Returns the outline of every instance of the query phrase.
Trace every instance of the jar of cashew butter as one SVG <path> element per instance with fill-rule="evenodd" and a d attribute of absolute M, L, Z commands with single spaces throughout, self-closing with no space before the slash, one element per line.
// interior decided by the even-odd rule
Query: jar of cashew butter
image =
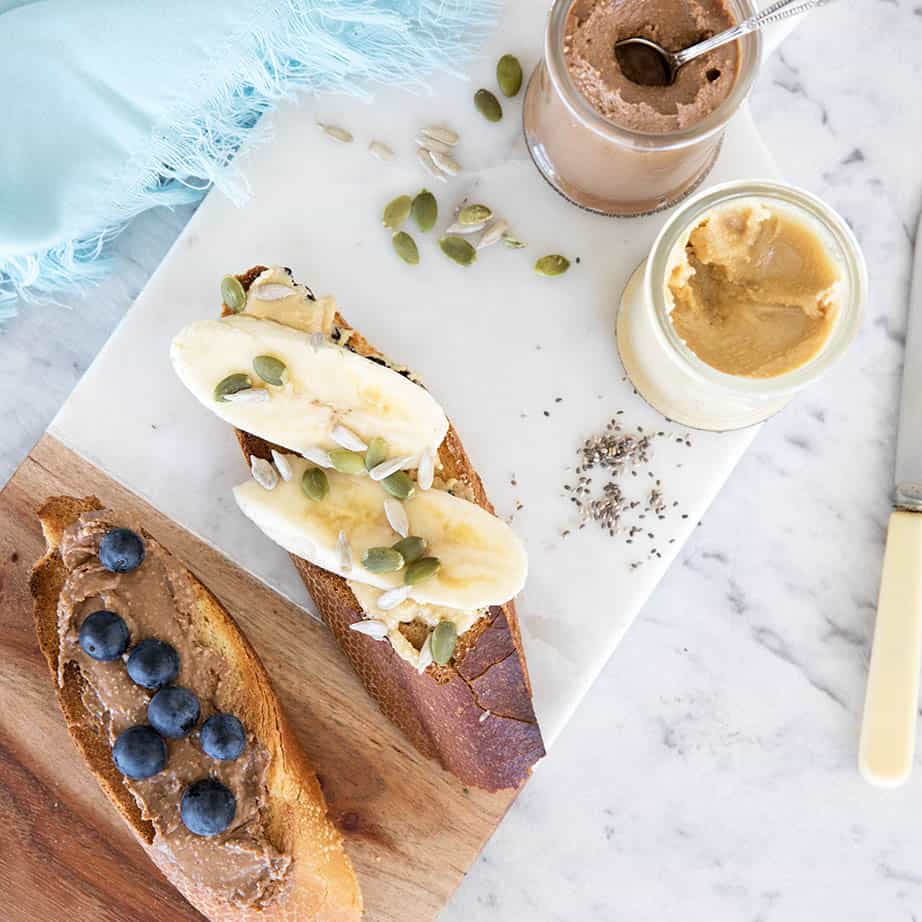
<path fill-rule="evenodd" d="M 867 270 L 859 245 L 845 221 L 821 200 L 802 190 L 776 182 L 744 180 L 720 185 L 688 200 L 671 217 L 657 237 L 646 261 L 634 272 L 623 294 L 617 321 L 617 345 L 625 369 L 637 391 L 664 416 L 688 426 L 708 430 L 733 430 L 766 420 L 839 359 L 858 332 L 867 295 Z"/>

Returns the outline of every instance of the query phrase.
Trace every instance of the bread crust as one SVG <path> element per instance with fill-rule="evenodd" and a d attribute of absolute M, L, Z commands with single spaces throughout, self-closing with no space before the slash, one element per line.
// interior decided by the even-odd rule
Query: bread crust
<path fill-rule="evenodd" d="M 30 582 L 38 642 L 52 675 L 57 697 L 72 738 L 104 791 L 162 873 L 194 907 L 210 919 L 225 922 L 287 922 L 306 919 L 315 922 L 354 922 L 362 917 L 362 897 L 340 834 L 327 819 L 325 801 L 314 771 L 284 716 L 263 666 L 249 642 L 213 594 L 189 572 L 194 593 L 196 614 L 219 645 L 228 665 L 228 676 L 237 681 L 235 710 L 271 755 L 267 778 L 266 833 L 274 846 L 292 857 L 290 890 L 283 899 L 261 908 L 236 906 L 192 876 L 167 863 L 154 845 L 154 826 L 142 816 L 139 806 L 112 762 L 111 748 L 105 731 L 85 708 L 82 696 L 85 681 L 77 664 L 67 663 L 61 686 L 57 680 L 59 659 L 58 600 L 68 574 L 59 550 L 64 530 L 83 514 L 103 507 L 95 497 L 78 498 L 58 496 L 49 498 L 38 512 L 46 542 L 46 553 L 33 567 Z"/>
<path fill-rule="evenodd" d="M 532 692 L 514 602 L 492 607 L 458 642 L 452 665 L 431 667 L 420 676 L 414 667 L 398 655 L 389 643 L 375 642 L 349 628 L 365 616 L 345 579 L 291 554 L 296 569 L 328 626 L 371 696 L 421 753 L 434 759 L 464 783 L 492 791 L 518 787 L 527 779 L 534 764 L 546 753 L 532 703 Z M 474 502 L 491 513 L 495 512 L 452 424 L 438 452 L 444 480 L 460 480 L 471 489 Z M 255 456 L 271 461 L 271 449 L 286 450 L 241 430 L 235 430 L 244 458 Z M 361 355 L 385 358 L 337 313 L 334 321 L 340 329 L 350 331 L 347 347 Z M 237 277 L 246 290 L 267 267 L 256 266 Z"/>

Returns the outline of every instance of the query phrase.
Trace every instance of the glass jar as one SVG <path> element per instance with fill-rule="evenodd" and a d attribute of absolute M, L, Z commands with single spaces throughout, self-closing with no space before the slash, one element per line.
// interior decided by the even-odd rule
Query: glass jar
<path fill-rule="evenodd" d="M 617 324 L 617 342 L 623 366 L 639 394 L 665 417 L 693 428 L 709 430 L 732 430 L 761 422 L 782 408 L 795 394 L 825 372 L 845 351 L 859 329 L 867 294 L 867 268 L 858 243 L 844 219 L 821 200 L 806 191 L 776 182 L 744 180 L 719 185 L 692 198 L 675 212 L 659 234 L 646 261 L 634 272 L 623 293 Z M 816 233 L 839 270 L 839 309 L 828 337 L 819 352 L 806 363 L 786 373 L 770 378 L 747 378 L 724 373 L 702 361 L 679 337 L 669 316 L 667 276 L 675 249 L 708 211 L 740 199 L 753 199 L 786 211 Z"/>
<path fill-rule="evenodd" d="M 575 87 L 566 64 L 563 49 L 567 15 L 574 0 L 555 0 L 549 15 L 545 43 L 545 57 L 534 72 L 528 84 L 523 109 L 525 140 L 536 166 L 553 187 L 572 202 L 591 211 L 614 216 L 633 216 L 651 213 L 674 204 L 695 189 L 710 170 L 718 154 L 726 124 L 748 96 L 760 61 L 761 33 L 753 32 L 738 41 L 739 59 L 737 79 L 729 96 L 706 118 L 690 127 L 666 133 L 655 134 L 620 128 L 597 112 Z M 758 12 L 751 0 L 727 0 L 727 7 L 738 22 Z"/>

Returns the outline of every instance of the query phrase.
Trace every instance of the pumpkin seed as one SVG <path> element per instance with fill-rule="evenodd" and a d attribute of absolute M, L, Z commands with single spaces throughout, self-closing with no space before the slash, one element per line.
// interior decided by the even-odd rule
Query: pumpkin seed
<path fill-rule="evenodd" d="M 549 277 L 559 276 L 566 272 L 570 267 L 570 263 L 568 259 L 558 254 L 550 254 L 542 257 L 537 260 L 535 264 L 535 271 L 542 275 Z"/>
<path fill-rule="evenodd" d="M 459 137 L 458 133 L 451 129 L 444 126 L 429 126 L 422 129 L 422 134 L 450 146 L 457 144 Z"/>
<path fill-rule="evenodd" d="M 244 373 L 235 373 L 228 376 L 218 383 L 214 390 L 214 399 L 218 402 L 225 402 L 228 395 L 234 394 L 252 388 L 252 383 L 248 374 Z"/>
<path fill-rule="evenodd" d="M 461 166 L 451 155 L 442 153 L 436 150 L 430 150 L 430 156 L 437 167 L 443 172 L 451 176 L 457 175 L 461 170 Z"/>
<path fill-rule="evenodd" d="M 396 572 L 404 566 L 404 559 L 400 553 L 392 548 L 380 547 L 375 547 L 367 550 L 362 560 L 362 565 L 371 572 L 375 573 Z"/>
<path fill-rule="evenodd" d="M 324 471 L 316 467 L 306 469 L 302 477 L 301 484 L 302 490 L 307 497 L 314 501 L 321 501 L 329 494 L 329 481 Z"/>
<path fill-rule="evenodd" d="M 260 355 L 253 359 L 253 368 L 257 375 L 266 383 L 275 386 L 281 386 L 288 380 L 288 373 L 286 365 L 280 360 L 270 355 Z"/>
<path fill-rule="evenodd" d="M 408 565 L 423 557 L 428 548 L 426 540 L 421 537 L 411 535 L 399 541 L 392 545 L 392 549 L 398 551 Z"/>
<path fill-rule="evenodd" d="M 459 236 L 448 235 L 440 238 L 439 245 L 444 254 L 460 265 L 464 266 L 468 266 L 476 260 L 476 250 L 470 242 Z"/>
<path fill-rule="evenodd" d="M 401 195 L 392 200 L 384 209 L 382 221 L 383 225 L 396 230 L 402 225 L 409 215 L 413 201 L 409 195 Z"/>
<path fill-rule="evenodd" d="M 502 237 L 502 241 L 504 245 L 510 248 L 523 248 L 528 245 L 513 235 L 505 232 Z"/>
<path fill-rule="evenodd" d="M 411 497 L 415 492 L 415 487 L 413 482 L 404 471 L 398 471 L 380 481 L 381 484 L 388 493 L 400 500 L 405 500 Z"/>
<path fill-rule="evenodd" d="M 492 219 L 493 215 L 492 209 L 485 205 L 481 204 L 471 204 L 462 208 L 457 215 L 457 220 L 460 225 L 472 225 L 484 223 Z"/>
<path fill-rule="evenodd" d="M 234 313 L 238 313 L 243 310 L 246 304 L 246 294 L 240 281 L 234 275 L 225 275 L 221 282 L 221 292 L 222 300 L 225 306 Z"/>
<path fill-rule="evenodd" d="M 454 623 L 450 621 L 440 621 L 436 626 L 430 637 L 430 646 L 434 662 L 440 665 L 447 664 L 454 652 L 457 641 L 457 629 Z"/>
<path fill-rule="evenodd" d="M 344 474 L 356 474 L 363 473 L 365 469 L 364 457 L 361 453 L 345 449 L 334 449 L 329 452 L 330 460 L 335 470 Z"/>
<path fill-rule="evenodd" d="M 370 470 L 386 460 L 389 448 L 387 441 L 382 437 L 373 437 L 370 441 L 365 456 L 365 466 L 367 470 Z"/>
<path fill-rule="evenodd" d="M 521 87 L 523 78 L 522 66 L 514 55 L 506 54 L 498 60 L 496 70 L 497 82 L 504 95 L 508 98 L 516 97 Z"/>
<path fill-rule="evenodd" d="M 499 122 L 502 117 L 502 107 L 495 95 L 487 89 L 479 89 L 474 96 L 474 104 L 478 111 L 490 122 Z"/>
<path fill-rule="evenodd" d="M 419 262 L 419 254 L 417 246 L 414 240 L 410 235 L 403 231 L 397 231 L 392 238 L 392 244 L 394 249 L 400 258 L 406 263 L 410 265 L 417 265 Z"/>
<path fill-rule="evenodd" d="M 421 232 L 428 232 L 435 225 L 438 215 L 438 207 L 436 197 L 428 190 L 422 189 L 413 200 L 411 210 L 414 219 Z"/>
<path fill-rule="evenodd" d="M 431 578 L 439 571 L 441 564 L 439 559 L 435 557 L 422 557 L 406 567 L 404 578 L 405 585 L 413 585 L 422 582 Z"/>

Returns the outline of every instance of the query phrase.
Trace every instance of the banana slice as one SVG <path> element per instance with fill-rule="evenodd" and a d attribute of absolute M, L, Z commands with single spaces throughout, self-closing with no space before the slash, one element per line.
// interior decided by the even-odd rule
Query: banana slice
<path fill-rule="evenodd" d="M 400 537 L 389 525 L 383 506 L 388 493 L 368 476 L 347 475 L 328 470 L 329 494 L 321 501 L 310 500 L 299 486 L 304 472 L 310 465 L 299 457 L 288 456 L 293 475 L 269 493 L 252 480 L 233 489 L 240 510 L 272 540 L 290 552 L 339 575 L 383 590 L 403 585 L 403 572 L 375 574 L 360 565 L 367 548 L 392 546 Z M 521 542 L 507 524 L 478 506 L 440 490 L 418 491 L 404 503 L 411 534 L 425 538 L 429 546 L 428 555 L 440 558 L 441 568 L 435 576 L 412 587 L 411 598 L 417 602 L 468 611 L 506 602 L 522 589 L 527 575 L 527 557 Z M 352 567 L 344 570 L 338 543 L 341 531 L 350 542 Z"/>
<path fill-rule="evenodd" d="M 193 324 L 180 331 L 171 345 L 171 362 L 181 381 L 204 405 L 235 427 L 299 453 L 311 448 L 333 449 L 340 446 L 330 435 L 337 425 L 345 426 L 366 442 L 377 435 L 387 439 L 392 456 L 418 456 L 434 450 L 446 435 L 448 423 L 443 411 L 427 391 L 394 371 L 327 341 L 317 349 L 309 334 L 272 321 L 242 314 Z M 268 395 L 268 399 L 216 401 L 215 386 L 229 376 L 240 373 L 248 374 L 255 390 Z M 265 384 L 254 371 L 253 362 L 257 356 L 270 356 L 284 363 L 288 379 L 278 387 Z"/>

